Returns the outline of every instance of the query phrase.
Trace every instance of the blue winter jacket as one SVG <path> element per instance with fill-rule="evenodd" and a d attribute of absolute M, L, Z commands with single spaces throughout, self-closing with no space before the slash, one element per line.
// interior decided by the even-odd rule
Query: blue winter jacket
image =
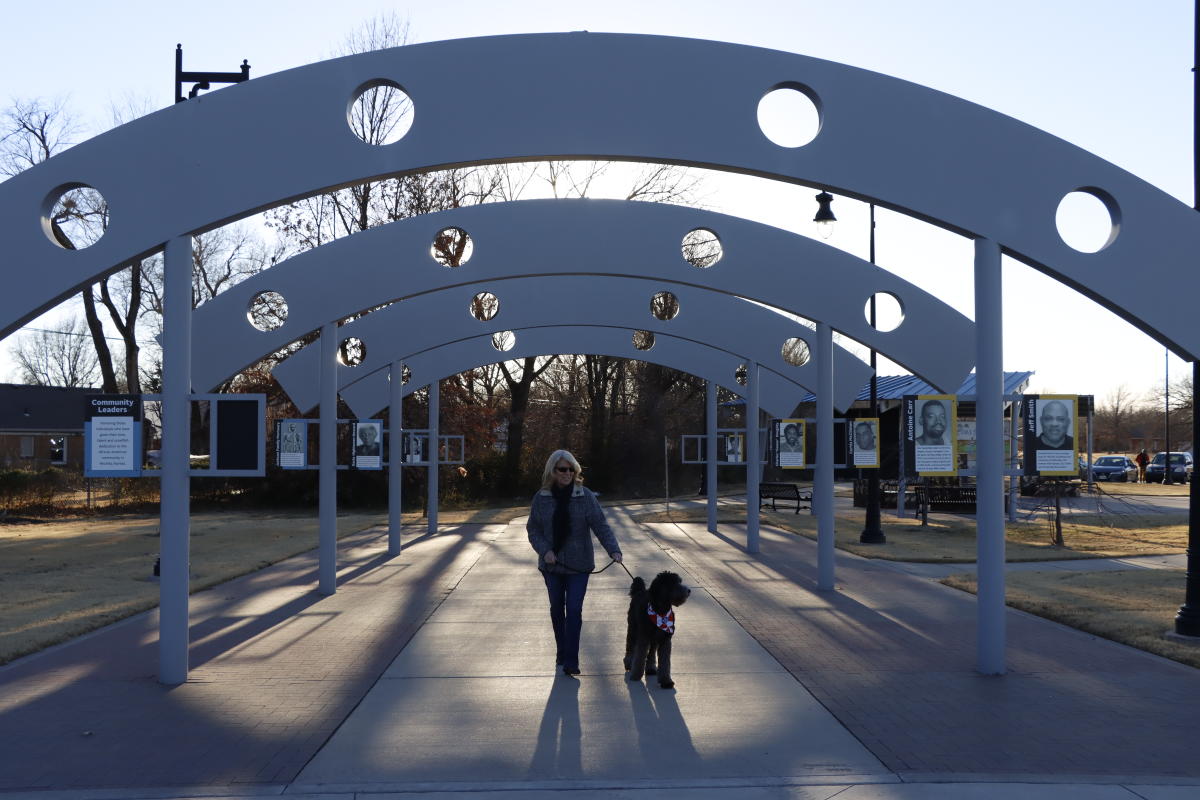
<path fill-rule="evenodd" d="M 570 532 L 560 551 L 556 555 L 557 563 L 551 565 L 545 564 L 544 555 L 552 549 L 555 500 L 549 488 L 540 490 L 533 497 L 527 527 L 529 543 L 539 555 L 539 570 L 562 574 L 590 572 L 595 568 L 594 550 L 589 528 L 610 556 L 620 553 L 619 545 L 607 521 L 595 493 L 579 485 L 575 485 L 569 502 Z"/>

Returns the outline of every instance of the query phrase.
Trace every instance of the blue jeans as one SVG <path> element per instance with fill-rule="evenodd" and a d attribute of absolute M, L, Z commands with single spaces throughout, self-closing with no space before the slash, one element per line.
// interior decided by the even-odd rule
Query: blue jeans
<path fill-rule="evenodd" d="M 582 609 L 590 574 L 561 574 L 542 572 L 549 594 L 551 621 L 555 635 L 558 658 L 565 668 L 578 669 L 579 661 L 579 647 L 582 624 Z"/>

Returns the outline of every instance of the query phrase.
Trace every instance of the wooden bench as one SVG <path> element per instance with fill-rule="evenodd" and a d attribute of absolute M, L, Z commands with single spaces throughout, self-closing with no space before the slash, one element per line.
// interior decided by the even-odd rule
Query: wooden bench
<path fill-rule="evenodd" d="M 769 500 L 773 511 L 777 510 L 776 501 L 795 502 L 795 513 L 809 506 L 802 506 L 801 503 L 811 503 L 811 492 L 801 492 L 797 484 L 789 483 L 762 482 L 759 485 L 759 503 L 760 507 Z"/>

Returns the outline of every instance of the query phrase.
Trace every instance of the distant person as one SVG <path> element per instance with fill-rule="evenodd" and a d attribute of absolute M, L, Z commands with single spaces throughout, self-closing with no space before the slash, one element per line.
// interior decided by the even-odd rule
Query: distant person
<path fill-rule="evenodd" d="M 872 452 L 875 450 L 875 434 L 873 425 L 868 422 L 858 422 L 855 427 L 855 442 L 857 450 Z"/>
<path fill-rule="evenodd" d="M 355 455 L 362 456 L 380 456 L 380 448 L 378 440 L 378 428 L 374 425 L 360 425 L 358 428 L 358 443 L 355 449 Z"/>
<path fill-rule="evenodd" d="M 942 446 L 946 444 L 944 437 L 947 425 L 947 412 L 943 402 L 937 399 L 926 401 L 922 408 L 920 416 L 922 427 L 922 434 L 916 438 L 916 444 L 924 446 Z"/>
<path fill-rule="evenodd" d="M 800 433 L 799 426 L 793 423 L 789 423 L 784 427 L 783 438 L 779 443 L 780 451 L 785 452 L 798 453 L 803 451 L 803 444 L 800 438 Z"/>
<path fill-rule="evenodd" d="M 1059 400 L 1051 400 L 1042 404 L 1039 419 L 1042 430 L 1035 441 L 1035 450 L 1074 450 L 1073 438 L 1069 435 L 1071 428 L 1071 419 L 1066 403 Z"/>
<path fill-rule="evenodd" d="M 1150 460 L 1146 450 L 1143 447 L 1134 459 L 1138 467 L 1138 483 L 1146 483 L 1146 469 Z"/>

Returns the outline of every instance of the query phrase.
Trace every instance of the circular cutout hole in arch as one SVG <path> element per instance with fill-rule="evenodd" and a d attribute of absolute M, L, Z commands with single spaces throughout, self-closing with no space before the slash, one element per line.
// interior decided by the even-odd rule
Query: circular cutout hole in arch
<path fill-rule="evenodd" d="M 884 333 L 896 330 L 904 322 L 905 314 L 903 303 L 897 296 L 889 292 L 878 292 L 866 301 L 864 307 L 864 318 L 877 331 Z M 875 300 L 875 319 L 873 325 L 871 314 L 871 301 Z"/>
<path fill-rule="evenodd" d="M 91 246 L 102 238 L 109 224 L 109 207 L 102 194 L 92 187 L 81 183 L 63 185 L 49 194 L 43 205 L 42 223 L 44 232 L 53 244 L 61 248 L 71 250 L 81 250 Z"/>
<path fill-rule="evenodd" d="M 451 268 L 456 268 L 468 263 L 473 253 L 473 241 L 471 236 L 461 228 L 453 227 L 448 227 L 438 231 L 431 244 L 430 253 L 435 261 L 444 267 Z"/>
<path fill-rule="evenodd" d="M 650 308 L 651 314 L 657 319 L 663 321 L 668 321 L 675 318 L 680 313 L 680 305 L 676 296 L 672 293 L 667 291 L 657 293 L 651 298 Z"/>
<path fill-rule="evenodd" d="M 1108 193 L 1096 187 L 1083 187 L 1065 195 L 1057 206 L 1055 221 L 1060 238 L 1071 248 L 1081 253 L 1095 253 L 1111 245 L 1119 233 L 1121 222 L 1121 212 L 1116 200 Z"/>
<path fill-rule="evenodd" d="M 632 335 L 632 343 L 635 348 L 640 351 L 647 351 L 653 348 L 655 343 L 655 336 L 653 332 L 642 330 L 635 330 Z"/>
<path fill-rule="evenodd" d="M 693 266 L 702 269 L 707 269 L 720 261 L 723 256 L 723 247 L 717 234 L 709 229 L 697 228 L 684 235 L 681 247 L 683 259 Z"/>
<path fill-rule="evenodd" d="M 735 371 L 735 381 L 742 386 L 746 386 L 748 382 L 748 369 L 746 364 L 740 364 Z"/>
<path fill-rule="evenodd" d="M 808 363 L 811 357 L 810 349 L 808 343 L 803 339 L 797 337 L 793 337 L 786 340 L 783 344 L 781 350 L 781 355 L 785 362 L 792 366 L 803 366 Z"/>
<path fill-rule="evenodd" d="M 788 82 L 777 86 L 762 96 L 757 109 L 758 126 L 766 138 L 780 147 L 795 148 L 806 145 L 815 139 L 821 129 L 821 109 L 818 96 L 808 87 L 800 83 Z"/>
<path fill-rule="evenodd" d="M 410 131 L 414 118 L 414 109 L 411 99 L 397 82 L 386 79 L 377 79 L 364 84 L 355 91 L 347 110 L 347 122 L 353 133 L 365 143 L 373 145 L 388 145 L 399 141 Z"/>
<path fill-rule="evenodd" d="M 469 309 L 472 316 L 479 321 L 487 321 L 492 319 L 498 314 L 499 308 L 499 300 L 495 295 L 489 292 L 480 292 L 473 296 Z"/>
<path fill-rule="evenodd" d="M 351 367 L 355 367 L 361 364 L 366 358 L 367 352 L 367 348 L 364 341 L 356 337 L 349 337 L 339 342 L 337 353 L 337 359 L 340 365 Z"/>
<path fill-rule="evenodd" d="M 410 382 L 412 375 L 410 368 L 406 365 L 402 365 L 401 374 L 401 384 L 406 385 Z M 386 377 L 389 383 L 392 381 L 392 373 L 390 369 Z"/>
<path fill-rule="evenodd" d="M 276 330 L 284 325 L 288 316 L 288 306 L 284 297 L 277 292 L 271 291 L 259 292 L 252 298 L 247 308 L 247 318 L 249 322 L 255 329 L 265 332 Z"/>
<path fill-rule="evenodd" d="M 497 351 L 506 352 L 510 350 L 515 346 L 516 340 L 516 335 L 511 331 L 501 331 L 492 335 L 491 340 L 492 345 Z"/>

